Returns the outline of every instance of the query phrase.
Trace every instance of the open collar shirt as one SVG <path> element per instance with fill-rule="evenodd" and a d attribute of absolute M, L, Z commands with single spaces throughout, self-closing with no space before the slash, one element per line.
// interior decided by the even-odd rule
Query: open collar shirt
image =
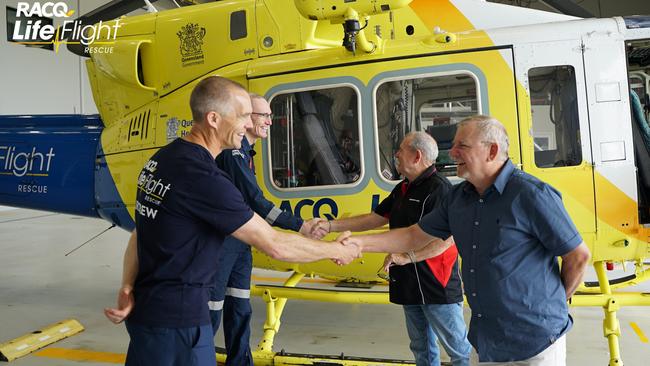
<path fill-rule="evenodd" d="M 541 352 L 569 330 L 572 324 L 566 301 L 565 289 L 561 280 L 557 258 L 575 249 L 583 241 L 565 209 L 560 193 L 549 185 L 518 169 L 509 159 L 504 165 L 494 183 L 482 195 L 467 181 L 454 186 L 438 207 L 419 222 L 421 229 L 430 235 L 443 238 L 453 235 L 462 259 L 462 277 L 467 298 L 472 311 L 468 338 L 479 354 L 481 362 L 499 362 L 524 360 Z"/>

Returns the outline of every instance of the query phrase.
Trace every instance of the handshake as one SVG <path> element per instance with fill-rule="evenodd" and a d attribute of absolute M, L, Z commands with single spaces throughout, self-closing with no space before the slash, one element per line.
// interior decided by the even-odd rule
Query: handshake
<path fill-rule="evenodd" d="M 339 243 L 335 249 L 335 255 L 330 259 L 338 265 L 344 265 L 348 264 L 354 260 L 361 257 L 362 247 L 361 243 L 353 239 L 351 231 L 344 231 L 331 243 Z M 332 230 L 331 222 L 322 218 L 314 218 L 308 221 L 305 221 L 299 231 L 303 236 L 318 240 L 322 239 L 327 234 Z"/>

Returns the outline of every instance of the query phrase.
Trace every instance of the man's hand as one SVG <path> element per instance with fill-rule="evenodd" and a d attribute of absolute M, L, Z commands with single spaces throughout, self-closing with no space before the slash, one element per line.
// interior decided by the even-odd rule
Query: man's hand
<path fill-rule="evenodd" d="M 338 236 L 335 242 L 340 243 L 340 253 L 338 257 L 331 259 L 338 265 L 344 265 L 348 264 L 357 258 L 361 258 L 361 247 L 355 243 L 351 236 L 351 231 L 345 231 Z"/>
<path fill-rule="evenodd" d="M 125 320 L 130 314 L 134 306 L 134 299 L 133 295 L 132 288 L 127 286 L 123 286 L 118 293 L 117 304 L 117 308 L 105 308 L 104 311 L 105 316 L 113 323 L 118 324 Z"/>
<path fill-rule="evenodd" d="M 402 265 L 406 264 L 410 262 L 410 258 L 405 254 L 395 253 L 393 254 L 389 254 L 385 257 L 383 266 L 383 270 L 387 273 L 389 273 L 389 267 L 393 266 L 394 265 Z"/>
<path fill-rule="evenodd" d="M 304 221 L 299 231 L 300 234 L 307 237 L 318 240 L 324 236 L 329 232 L 318 229 L 320 224 L 324 222 L 327 227 L 327 220 L 320 218 L 313 218 L 308 221 Z"/>
<path fill-rule="evenodd" d="M 331 223 L 328 220 L 322 219 L 312 228 L 312 235 L 320 235 L 320 239 L 321 238 L 330 232 L 331 227 Z"/>

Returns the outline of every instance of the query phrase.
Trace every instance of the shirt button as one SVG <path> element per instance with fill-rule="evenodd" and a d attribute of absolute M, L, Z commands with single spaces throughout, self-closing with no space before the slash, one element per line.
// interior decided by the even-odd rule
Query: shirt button
<path fill-rule="evenodd" d="M 476 220 L 474 223 L 475 226 L 478 226 L 479 224 L 478 220 L 477 222 Z"/>
<path fill-rule="evenodd" d="M 476 295 L 476 293 L 472 293 L 472 296 L 475 297 Z"/>
<path fill-rule="evenodd" d="M 476 271 L 474 269 L 470 269 L 470 273 L 474 273 Z"/>
<path fill-rule="evenodd" d="M 473 245 L 472 248 L 475 249 L 478 247 L 475 245 Z"/>
<path fill-rule="evenodd" d="M 482 203 L 485 201 L 483 199 L 479 199 L 479 202 Z"/>
<path fill-rule="evenodd" d="M 477 317 L 480 318 L 482 317 L 482 314 L 479 313 L 478 315 L 477 313 Z"/>

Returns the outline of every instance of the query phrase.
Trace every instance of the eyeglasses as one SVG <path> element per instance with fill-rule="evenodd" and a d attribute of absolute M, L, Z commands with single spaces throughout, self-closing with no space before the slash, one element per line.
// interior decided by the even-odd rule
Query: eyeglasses
<path fill-rule="evenodd" d="M 272 120 L 274 116 L 273 113 L 265 113 L 253 112 L 250 114 L 255 115 L 256 115 L 266 119 L 270 119 Z"/>

